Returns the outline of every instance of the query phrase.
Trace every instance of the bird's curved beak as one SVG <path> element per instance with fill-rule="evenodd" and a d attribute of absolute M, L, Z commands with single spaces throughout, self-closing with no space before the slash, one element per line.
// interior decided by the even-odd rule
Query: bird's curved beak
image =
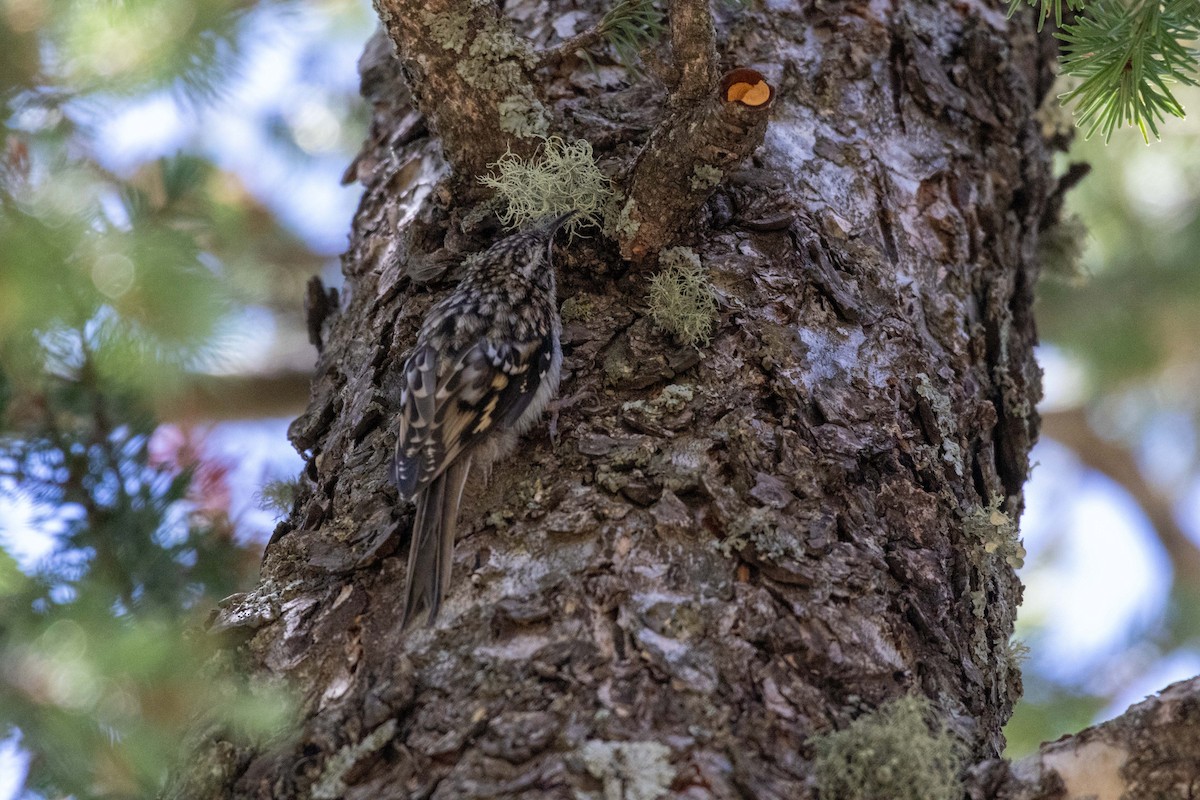
<path fill-rule="evenodd" d="M 553 237 L 560 227 L 572 218 L 577 212 L 572 210 L 548 222 L 545 226 L 549 236 Z"/>
<path fill-rule="evenodd" d="M 553 257 L 554 237 L 559 228 L 572 218 L 576 213 L 574 209 L 544 224 L 544 229 L 546 232 L 546 259 L 548 264 L 552 263 Z"/>

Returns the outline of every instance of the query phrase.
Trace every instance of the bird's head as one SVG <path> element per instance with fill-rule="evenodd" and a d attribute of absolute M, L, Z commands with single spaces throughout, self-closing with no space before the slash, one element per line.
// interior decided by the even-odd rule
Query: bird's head
<path fill-rule="evenodd" d="M 552 265 L 553 242 L 556 234 L 576 213 L 572 211 L 565 214 L 544 220 L 520 232 L 507 240 L 512 246 L 511 256 L 515 267 L 529 278 L 535 278 L 539 273 Z"/>

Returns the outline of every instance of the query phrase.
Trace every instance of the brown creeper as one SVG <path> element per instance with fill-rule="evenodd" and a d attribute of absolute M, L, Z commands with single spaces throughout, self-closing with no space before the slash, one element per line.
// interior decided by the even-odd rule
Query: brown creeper
<path fill-rule="evenodd" d="M 416 509 L 410 546 L 402 626 L 407 629 L 422 609 L 428 626 L 435 621 L 450 579 L 457 518 L 465 484 L 472 464 L 486 466 L 509 451 L 518 437 L 535 423 L 558 388 L 562 358 L 560 342 L 561 327 L 551 255 L 553 234 L 573 214 L 569 214 L 503 239 L 469 263 L 458 287 L 428 312 L 403 370 L 399 434 L 391 476 L 402 498 L 415 500 Z"/>

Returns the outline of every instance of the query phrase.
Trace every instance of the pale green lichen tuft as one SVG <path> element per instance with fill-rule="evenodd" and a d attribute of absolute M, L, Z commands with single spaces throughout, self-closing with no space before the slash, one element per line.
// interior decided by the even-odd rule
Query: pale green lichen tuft
<path fill-rule="evenodd" d="M 612 193 L 611 182 L 596 166 L 590 143 L 584 140 L 567 141 L 557 136 L 546 139 L 540 154 L 526 161 L 510 151 L 490 166 L 496 171 L 479 178 L 480 182 L 496 191 L 506 206 L 500 214 L 501 221 L 509 228 L 517 228 L 536 221 L 573 210 L 577 213 L 567 224 L 568 231 L 574 235 L 580 227 L 598 224 Z"/>
<path fill-rule="evenodd" d="M 1005 659 L 1010 668 L 1020 670 L 1028 660 L 1031 654 L 1030 647 L 1024 642 L 1014 637 L 1009 640 L 1005 649 Z"/>
<path fill-rule="evenodd" d="M 518 138 L 528 138 L 532 137 L 545 138 L 550 128 L 549 116 L 544 105 L 534 97 L 526 86 L 526 92 L 511 94 L 498 104 L 501 130 L 512 134 Z"/>
<path fill-rule="evenodd" d="M 420 13 L 420 20 L 425 27 L 429 29 L 433 41 L 445 49 L 460 53 L 467 41 L 471 15 L 463 11 L 435 12 L 425 8 Z"/>
<path fill-rule="evenodd" d="M 998 555 L 1011 567 L 1018 570 L 1023 566 L 1026 551 L 1018 535 L 1018 528 L 1016 522 L 1000 508 L 1004 498 L 995 494 L 987 507 L 977 507 L 966 517 L 964 524 L 967 535 L 981 546 L 985 553 Z"/>
<path fill-rule="evenodd" d="M 717 315 L 717 304 L 708 276 L 697 254 L 685 246 L 663 250 L 660 256 L 661 271 L 652 279 L 648 300 L 652 317 L 660 328 L 674 335 L 683 343 L 694 345 L 708 343 Z"/>
<path fill-rule="evenodd" d="M 664 412 L 672 414 L 681 412 L 691 403 L 695 396 L 695 391 L 691 386 L 680 384 L 670 384 L 661 391 L 655 398 L 648 400 L 641 399 L 625 402 L 622 406 L 623 413 L 639 412 L 648 416 L 661 416 Z"/>
<path fill-rule="evenodd" d="M 1011 638 L 996 648 L 995 659 L 999 681 L 1002 685 L 1008 685 L 1014 699 L 1019 698 L 1021 691 L 1019 679 L 1022 669 L 1030 654 L 1030 649 L 1025 643 L 1015 638 Z"/>
<path fill-rule="evenodd" d="M 925 697 L 907 696 L 890 702 L 856 720 L 847 729 L 815 737 L 811 740 L 814 751 L 813 773 L 822 800 L 960 800 L 962 789 L 958 776 L 966 754 L 965 746 L 936 719 L 932 704 Z"/>
<path fill-rule="evenodd" d="M 372 5 L 382 25 L 386 27 L 393 17 L 391 10 L 388 4 L 382 0 L 373 0 Z"/>
<path fill-rule="evenodd" d="M 596 305 L 593 299 L 584 293 L 567 298 L 563 303 L 560 310 L 560 317 L 565 322 L 584 322 L 591 318 L 596 311 Z"/>
<path fill-rule="evenodd" d="M 312 787 L 311 797 L 317 800 L 334 800 L 343 796 L 347 788 L 345 777 L 348 772 L 364 758 L 374 753 L 386 745 L 395 735 L 397 724 L 396 719 L 389 719 L 358 743 L 344 747 L 332 755 L 327 761 L 321 775 Z"/>
<path fill-rule="evenodd" d="M 523 70 L 532 68 L 536 63 L 537 59 L 528 42 L 514 33 L 494 15 L 485 12 L 480 15 L 482 26 L 471 41 L 466 54 L 456 65 L 456 71 L 470 87 L 486 91 L 513 91 L 527 83 Z"/>
<path fill-rule="evenodd" d="M 633 217 L 637 207 L 636 201 L 631 198 L 625 201 L 623 195 L 615 192 L 612 201 L 605 211 L 603 232 L 610 238 L 616 240 L 627 240 L 632 238 L 637 232 L 642 223 Z"/>
<path fill-rule="evenodd" d="M 723 174 L 721 170 L 710 165 L 702 164 L 696 164 L 694 168 L 690 183 L 691 188 L 696 191 L 702 191 L 713 188 L 719 184 L 723 178 Z"/>
<path fill-rule="evenodd" d="M 759 507 L 751 509 L 729 521 L 726 537 L 714 546 L 724 555 L 730 556 L 751 545 L 756 553 L 769 562 L 777 563 L 783 559 L 800 560 L 805 556 L 804 544 L 792 532 L 779 530 L 778 513 L 772 509 Z"/>
<path fill-rule="evenodd" d="M 964 473 L 962 447 L 952 438 L 956 432 L 952 407 L 949 398 L 935 389 L 928 375 L 920 372 L 917 376 L 918 384 L 915 392 L 927 401 L 935 416 L 938 428 L 942 435 L 943 460 L 954 468 L 956 474 L 961 477 Z"/>
<path fill-rule="evenodd" d="M 1044 273 L 1072 283 L 1081 283 L 1087 275 L 1082 266 L 1082 258 L 1086 246 L 1087 228 L 1078 216 L 1070 215 L 1051 226 L 1040 231 L 1038 241 L 1038 256 Z"/>
<path fill-rule="evenodd" d="M 650 741 L 636 742 L 613 742 L 597 740 L 588 740 L 581 749 L 582 760 L 591 775 L 603 782 L 603 800 L 656 800 L 667 795 L 677 770 L 670 763 L 671 749 L 659 743 Z"/>
<path fill-rule="evenodd" d="M 284 514 L 289 512 L 295 500 L 299 487 L 298 480 L 274 480 L 266 482 L 255 495 L 255 499 L 259 507 L 264 510 Z"/>

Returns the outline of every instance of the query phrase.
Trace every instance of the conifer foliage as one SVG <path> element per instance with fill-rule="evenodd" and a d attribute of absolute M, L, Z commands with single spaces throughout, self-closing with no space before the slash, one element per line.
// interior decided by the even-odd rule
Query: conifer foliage
<path fill-rule="evenodd" d="M 1200 4 L 1192 0 L 1169 0 L 1165 2 L 1110 0 L 1026 0 L 1037 9 L 1039 31 L 1052 15 L 1058 28 L 1054 35 L 1063 42 L 1060 59 L 1063 74 L 1068 78 L 1070 88 L 1061 96 L 1064 103 L 1072 105 L 1079 125 L 1085 128 L 1088 138 L 1099 130 L 1108 141 L 1117 128 L 1135 126 L 1147 142 L 1151 134 L 1159 138 L 1158 124 L 1168 116 L 1184 117 L 1184 109 L 1171 89 L 1173 84 L 1196 85 L 1197 69 L 1196 51 L 1190 47 L 1200 34 Z M 1024 0 L 1010 0 L 1009 15 L 1019 10 Z"/>

